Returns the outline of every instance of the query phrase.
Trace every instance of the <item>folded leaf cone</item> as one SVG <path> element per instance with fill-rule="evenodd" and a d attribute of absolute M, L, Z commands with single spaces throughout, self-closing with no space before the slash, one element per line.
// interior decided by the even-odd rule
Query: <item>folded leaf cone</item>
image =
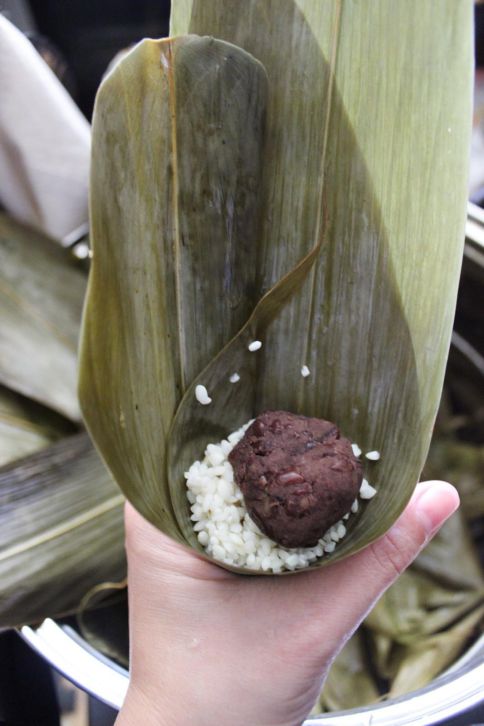
<path fill-rule="evenodd" d="M 146 517 L 174 538 L 200 549 L 191 527 L 182 473 L 210 441 L 218 440 L 264 409 L 276 408 L 331 419 L 364 450 L 379 449 L 382 458 L 369 475 L 379 494 L 357 514 L 345 540 L 316 567 L 356 551 L 385 532 L 405 506 L 422 469 L 439 401 L 454 312 L 464 233 L 472 71 L 471 3 L 352 3 L 297 0 L 284 2 L 189 0 L 173 5 L 172 32 L 210 34 L 223 39 L 189 36 L 141 43 L 114 69 L 100 90 L 95 109 L 91 198 L 93 261 L 83 328 L 80 385 L 81 406 L 91 435 L 125 494 Z M 193 393 L 198 382 L 208 387 L 213 404 L 201 408 Z M 249 340 L 262 339 L 263 347 L 255 356 L 246 350 Z M 236 370 L 242 379 L 236 387 L 227 382 Z M 308 365 L 312 375 L 302 378 L 301 365 Z"/>

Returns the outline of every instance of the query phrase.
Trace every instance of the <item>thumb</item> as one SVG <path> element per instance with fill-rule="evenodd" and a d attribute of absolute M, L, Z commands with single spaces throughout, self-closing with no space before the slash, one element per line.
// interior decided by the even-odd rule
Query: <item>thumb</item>
<path fill-rule="evenodd" d="M 382 594 L 412 562 L 427 543 L 459 505 L 459 497 L 455 488 L 448 483 L 437 481 L 418 484 L 413 496 L 403 513 L 390 530 L 382 537 L 357 554 L 326 569 L 320 583 L 324 591 L 323 597 L 328 598 L 330 592 L 331 608 L 327 610 L 325 621 L 325 629 L 327 633 L 332 633 L 335 649 L 352 633 Z"/>

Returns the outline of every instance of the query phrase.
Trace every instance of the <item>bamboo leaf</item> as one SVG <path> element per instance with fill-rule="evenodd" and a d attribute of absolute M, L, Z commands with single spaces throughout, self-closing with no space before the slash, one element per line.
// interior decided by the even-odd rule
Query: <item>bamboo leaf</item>
<path fill-rule="evenodd" d="M 466 531 L 462 515 L 458 512 L 450 518 L 409 569 L 382 596 L 365 621 L 365 625 L 373 631 L 391 638 L 394 643 L 407 644 L 418 643 L 428 636 L 451 627 L 484 602 L 484 579 L 474 547 Z"/>
<path fill-rule="evenodd" d="M 123 518 L 123 497 L 94 450 L 86 434 L 80 434 L 55 444 L 23 460 L 0 470 L 0 628 L 39 621 L 47 616 L 53 617 L 75 611 L 86 591 L 106 579 L 121 579 L 125 573 Z"/>
<path fill-rule="evenodd" d="M 0 467 L 40 449 L 60 438 L 63 434 L 74 433 L 72 424 L 48 409 L 36 404 L 5 388 L 0 385 Z"/>
<path fill-rule="evenodd" d="M 364 449 L 380 449 L 383 458 L 369 476 L 380 492 L 362 512 L 351 533 L 326 562 L 355 551 L 384 532 L 405 506 L 423 467 L 439 402 L 451 331 L 463 245 L 471 88 L 471 4 L 450 2 L 425 4 L 388 2 L 362 3 L 321 2 L 248 3 L 241 23 L 239 3 L 193 0 L 173 5 L 172 33 L 211 32 L 248 50 L 263 62 L 269 79 L 268 133 L 271 151 L 264 169 L 263 203 L 259 260 L 265 275 L 263 284 L 270 285 L 308 249 L 321 227 L 321 193 L 326 197 L 330 222 L 326 242 L 300 295 L 295 296 L 266 333 L 257 375 L 245 383 L 255 390 L 253 415 L 265 409 L 284 409 L 333 419 Z M 216 411 L 238 410 L 241 389 L 230 389 L 231 398 L 212 401 Z M 308 364 L 312 376 L 303 380 L 298 374 L 302 364 Z M 196 407 L 188 393 L 180 407 Z M 442 33 L 450 21 L 457 34 Z M 437 67 L 446 64 L 445 84 Z M 288 177 L 293 181 L 292 194 L 287 187 Z M 196 383 L 212 373 L 209 367 Z"/>
<path fill-rule="evenodd" d="M 260 64 L 243 51 L 210 38 L 189 37 L 175 40 L 145 41 L 120 62 L 102 86 L 96 104 L 93 132 L 93 163 L 91 203 L 93 258 L 81 351 L 80 396 L 83 412 L 92 436 L 121 487 L 142 513 L 175 537 L 179 536 L 164 474 L 165 441 L 184 388 L 247 319 L 255 302 L 251 298 L 258 269 L 253 260 L 257 244 L 256 225 L 266 88 L 266 76 Z"/>
<path fill-rule="evenodd" d="M 389 698 L 395 698 L 405 693 L 424 686 L 447 667 L 452 664 L 463 650 L 465 643 L 469 640 L 484 617 L 484 605 L 472 612 L 453 629 L 421 640 L 405 650 L 400 654 L 398 671 L 389 694 Z"/>
<path fill-rule="evenodd" d="M 484 575 L 476 547 L 466 523 L 464 510 L 460 509 L 445 524 L 424 550 L 420 554 L 414 563 L 411 569 L 423 574 L 446 587 L 458 591 L 478 591 L 484 589 Z M 449 470 L 442 473 L 449 477 L 448 481 L 455 481 Z"/>
<path fill-rule="evenodd" d="M 373 665 L 374 671 L 381 682 L 390 681 L 394 677 L 397 666 L 394 656 L 395 644 L 391 637 L 373 630 L 367 630 L 365 625 L 360 626 L 364 628 L 369 646 L 369 656 Z"/>
<path fill-rule="evenodd" d="M 399 580 L 384 596 L 377 604 L 366 620 L 366 625 L 378 633 L 391 638 L 396 643 L 406 645 L 420 642 L 424 636 L 430 635 L 450 627 L 484 602 L 484 587 L 479 591 L 459 591 L 447 589 L 429 578 L 413 570 L 405 572 Z"/>
<path fill-rule="evenodd" d="M 0 304 L 2 311 L 2 322 L 0 330 L 0 383 L 59 412 L 75 422 L 80 416 L 76 393 L 76 368 L 77 346 L 86 277 L 70 263 L 66 251 L 53 241 L 16 223 L 4 214 L 0 214 Z"/>
<path fill-rule="evenodd" d="M 92 196 L 94 261 L 85 320 L 80 392 L 88 427 L 118 482 L 141 512 L 175 538 L 192 541 L 181 470 L 200 442 L 214 431 L 213 422 L 222 421 L 225 436 L 241 419 L 273 407 L 329 418 L 364 449 L 379 449 L 383 457 L 369 474 L 379 493 L 358 515 L 348 536 L 324 563 L 352 553 L 385 532 L 407 503 L 423 466 L 438 405 L 450 338 L 464 237 L 472 75 L 471 2 L 377 0 L 373 3 L 308 0 L 247 0 L 183 0 L 173 5 L 172 34 L 210 34 L 241 47 L 226 53 L 223 42 L 185 38 L 141 45 L 117 66 L 102 88 L 96 107 Z M 239 269 L 246 309 L 229 310 L 220 294 L 226 281 L 235 279 L 220 268 L 239 246 L 218 233 L 231 214 L 211 217 L 211 203 L 191 215 L 185 201 L 194 187 L 200 204 L 199 170 L 229 152 L 231 175 L 246 167 L 234 153 L 245 142 L 262 153 L 248 174 L 257 192 L 242 206 L 252 226 Z M 315 263 L 288 302 L 261 327 L 265 336 L 256 364 L 241 361 L 250 311 L 266 292 L 269 298 L 317 244 L 324 227 L 324 199 L 330 219 Z M 232 121 L 233 85 L 220 86 L 204 44 L 231 59 L 243 80 L 237 84 L 238 115 Z M 210 138 L 207 108 L 216 109 L 220 124 L 232 125 L 230 149 L 223 147 L 224 134 L 215 138 L 207 163 L 204 148 L 189 146 L 193 131 Z M 197 409 L 192 384 L 211 379 L 217 392 L 209 411 Z M 268 98 L 265 144 L 260 145 L 261 110 L 249 100 L 265 97 L 266 75 L 246 51 L 262 62 L 267 72 Z M 243 385 L 224 390 L 223 384 L 232 372 L 234 348 L 247 374 Z M 185 392 L 171 435 L 167 473 L 165 443 L 176 407 Z M 206 293 L 192 306 L 189 290 L 202 284 Z M 207 197 L 214 205 L 224 186 L 215 181 Z M 200 357 L 191 350 L 208 336 L 211 340 Z M 199 124 L 185 123 L 185 116 L 195 107 Z M 312 370 L 308 379 L 299 375 L 303 363 Z M 177 77 L 204 79 L 185 86 Z M 208 221 L 209 237 L 197 234 Z M 222 349 L 238 328 L 243 332 Z"/>
<path fill-rule="evenodd" d="M 188 389 L 174 419 L 167 446 L 167 476 L 175 515 L 186 542 L 202 552 L 193 528 L 188 509 L 185 485 L 180 485 L 184 480 L 183 475 L 193 461 L 197 459 L 210 441 L 218 441 L 230 431 L 238 428 L 250 419 L 259 407 L 253 382 L 257 381 L 259 373 L 257 357 L 248 352 L 249 342 L 261 338 L 290 300 L 297 294 L 311 270 L 320 251 L 324 240 L 321 235 L 316 245 L 303 260 L 262 298 L 247 322 L 237 335 L 207 367 Z M 208 409 L 202 409 L 194 394 L 197 383 L 205 384 L 217 403 Z M 239 372 L 243 385 L 232 386 L 229 381 L 230 372 Z M 234 572 L 241 569 L 234 567 Z"/>
<path fill-rule="evenodd" d="M 484 461 L 484 446 L 466 443 L 447 437 L 433 440 L 423 475 L 427 478 L 440 479 L 447 477 L 458 489 L 461 501 L 461 508 L 468 520 L 472 520 L 484 516 L 484 488 L 483 483 Z"/>
<path fill-rule="evenodd" d="M 363 635 L 360 630 L 349 640 L 332 665 L 325 683 L 314 713 L 318 714 L 325 710 L 332 711 L 343 710 L 360 707 L 377 701 L 380 695 L 374 679 L 368 668 L 367 657 Z"/>

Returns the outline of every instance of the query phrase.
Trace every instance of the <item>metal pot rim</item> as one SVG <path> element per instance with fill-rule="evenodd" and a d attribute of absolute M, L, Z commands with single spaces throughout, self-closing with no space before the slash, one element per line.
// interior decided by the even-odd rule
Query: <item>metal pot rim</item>
<path fill-rule="evenodd" d="M 466 654 L 444 674 L 425 687 L 399 698 L 389 700 L 373 706 L 315 716 L 305 721 L 304 726 L 317 726 L 321 724 L 331 726 L 375 726 L 379 725 L 411 726 L 424 723 L 428 726 L 463 713 L 482 702 L 484 695 L 484 636 L 482 636 Z M 48 618 L 37 628 L 26 626 L 19 630 L 23 638 L 55 668 L 76 685 L 96 698 L 116 709 L 121 708 L 128 686 L 130 673 L 91 647 L 71 626 L 61 625 Z"/>

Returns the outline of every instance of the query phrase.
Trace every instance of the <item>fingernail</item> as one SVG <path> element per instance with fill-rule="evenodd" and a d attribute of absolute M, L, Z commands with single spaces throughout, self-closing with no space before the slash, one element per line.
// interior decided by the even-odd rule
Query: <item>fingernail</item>
<path fill-rule="evenodd" d="M 459 505 L 459 496 L 455 488 L 446 482 L 436 481 L 434 482 L 427 482 L 424 489 L 415 502 L 416 514 L 423 526 L 429 538 L 434 535 L 447 519 L 455 512 Z"/>

